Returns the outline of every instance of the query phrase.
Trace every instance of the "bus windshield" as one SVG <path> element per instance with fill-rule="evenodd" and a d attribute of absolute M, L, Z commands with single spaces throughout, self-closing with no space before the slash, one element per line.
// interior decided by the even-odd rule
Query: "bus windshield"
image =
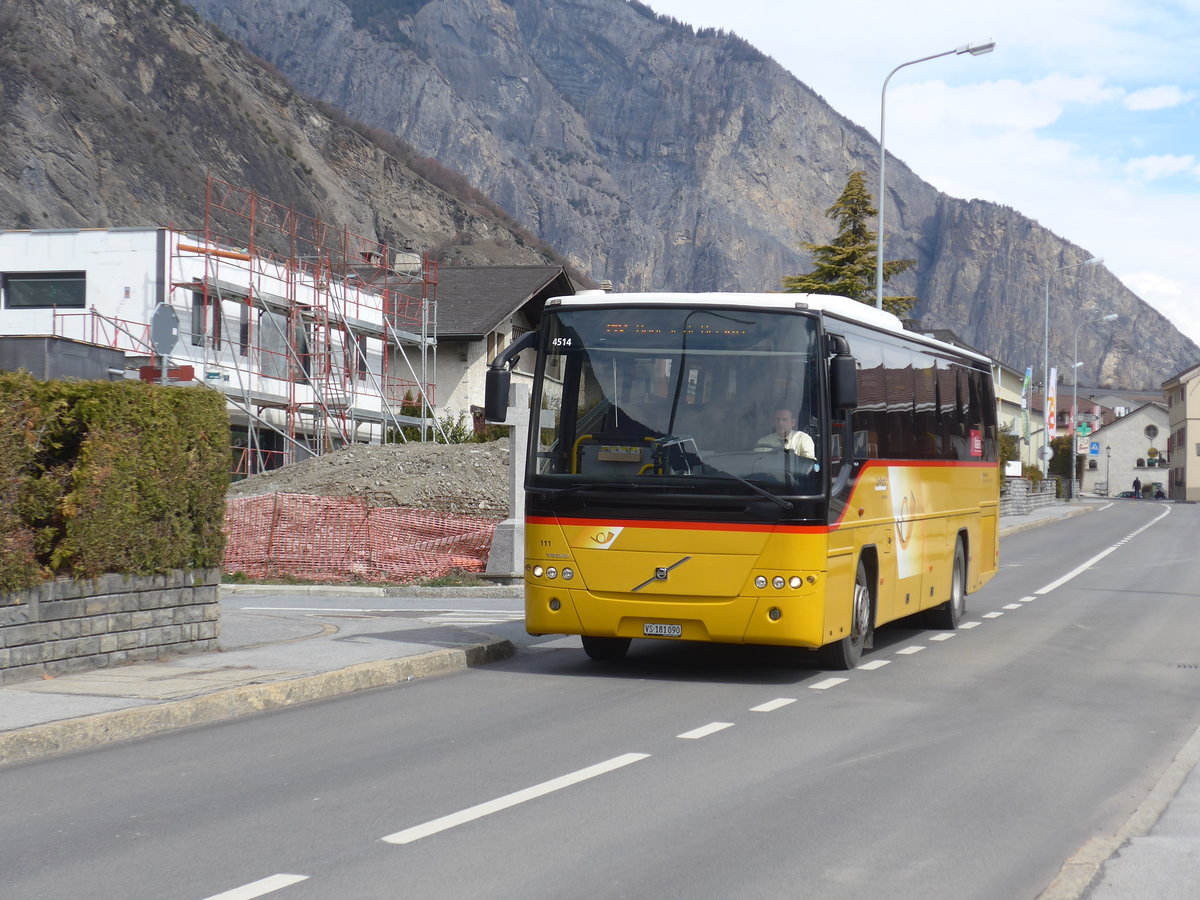
<path fill-rule="evenodd" d="M 648 307 L 547 308 L 539 363 L 541 394 L 534 424 L 535 451 L 530 458 L 530 488 L 652 486 L 667 490 L 684 486 L 716 493 L 811 496 L 822 491 L 827 441 L 822 440 L 822 413 L 817 320 L 795 310 L 668 305 Z"/>

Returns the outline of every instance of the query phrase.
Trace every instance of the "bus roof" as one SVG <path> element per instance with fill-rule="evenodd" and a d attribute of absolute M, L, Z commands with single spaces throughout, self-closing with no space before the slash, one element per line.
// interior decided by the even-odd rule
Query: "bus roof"
<path fill-rule="evenodd" d="M 704 293 L 657 292 L 617 293 L 594 290 L 548 299 L 546 305 L 566 307 L 629 306 L 642 304 L 741 307 L 761 309 L 808 309 L 897 334 L 914 341 L 991 365 L 992 361 L 976 351 L 944 342 L 927 335 L 905 329 L 900 319 L 893 314 L 844 296 L 803 293 L 764 292 L 760 293 L 710 292 Z"/>

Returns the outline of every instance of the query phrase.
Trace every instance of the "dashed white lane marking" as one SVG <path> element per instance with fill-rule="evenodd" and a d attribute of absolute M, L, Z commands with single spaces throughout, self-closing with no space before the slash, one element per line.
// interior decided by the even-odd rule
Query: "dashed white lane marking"
<path fill-rule="evenodd" d="M 825 690 L 834 687 L 847 681 L 847 678 L 837 677 L 832 677 L 808 686 L 814 690 Z"/>
<path fill-rule="evenodd" d="M 574 785 L 648 758 L 648 753 L 628 753 L 542 783 L 413 827 L 386 836 L 381 840 L 395 844 L 407 844 L 415 841 Z"/>
<path fill-rule="evenodd" d="M 983 614 L 982 618 L 988 619 L 992 619 L 1000 617 L 1004 615 L 1004 613 L 999 611 L 993 611 L 988 613 Z"/>
<path fill-rule="evenodd" d="M 954 632 L 944 632 L 930 636 L 930 640 L 939 642 L 948 640 L 954 637 L 956 633 Z"/>
<path fill-rule="evenodd" d="M 1038 598 L 1035 596 L 1028 596 L 1020 598 L 1019 603 L 1028 603 L 1033 601 Z"/>
<path fill-rule="evenodd" d="M 759 712 L 771 712 L 795 702 L 796 698 L 777 698 L 772 700 L 751 708 L 750 711 Z"/>
<path fill-rule="evenodd" d="M 273 892 L 308 879 L 309 876 L 289 874 L 277 874 L 207 898 L 205 900 L 251 900 Z"/>
<path fill-rule="evenodd" d="M 734 723 L 724 722 L 713 722 L 706 725 L 678 735 L 676 737 L 682 739 L 697 740 L 733 726 Z"/>
<path fill-rule="evenodd" d="M 926 649 L 923 645 L 912 645 L 896 651 L 898 655 L 912 655 L 921 652 Z"/>
<path fill-rule="evenodd" d="M 1021 603 L 1011 603 L 1003 606 L 1002 608 L 1006 610 L 1013 610 L 1021 608 Z"/>
<path fill-rule="evenodd" d="M 876 670 L 890 664 L 892 660 L 883 659 L 878 660 L 873 660 L 858 666 L 859 669 L 869 671 Z"/>
<path fill-rule="evenodd" d="M 974 621 L 960 623 L 958 627 L 961 630 L 967 630 L 972 629 L 979 626 L 984 623 Z"/>

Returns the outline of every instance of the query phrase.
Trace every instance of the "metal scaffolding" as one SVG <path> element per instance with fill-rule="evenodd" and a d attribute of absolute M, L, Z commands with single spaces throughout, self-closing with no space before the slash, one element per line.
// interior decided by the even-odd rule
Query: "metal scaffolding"
<path fill-rule="evenodd" d="M 365 238 L 211 177 L 207 181 L 204 224 L 196 237 L 173 231 L 169 263 L 170 304 L 190 317 L 192 350 L 201 353 L 202 379 L 221 390 L 246 423 L 245 474 L 337 448 L 355 441 L 405 440 L 403 426 L 417 426 L 422 437 L 438 427 L 434 416 L 437 331 L 435 264 L 424 256 Z"/>

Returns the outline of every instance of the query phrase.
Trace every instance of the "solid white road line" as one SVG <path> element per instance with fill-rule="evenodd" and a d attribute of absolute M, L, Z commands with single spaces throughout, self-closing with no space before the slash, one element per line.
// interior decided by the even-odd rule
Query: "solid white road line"
<path fill-rule="evenodd" d="M 251 900 L 273 892 L 308 879 L 309 876 L 289 874 L 277 874 L 210 897 L 205 900 Z"/>
<path fill-rule="evenodd" d="M 678 735 L 676 737 L 682 739 L 697 740 L 733 726 L 734 723 L 722 722 L 713 722 L 706 725 Z"/>
<path fill-rule="evenodd" d="M 796 702 L 795 698 L 777 698 L 751 708 L 751 711 L 758 712 L 770 712 L 776 710 L 792 703 Z"/>
<path fill-rule="evenodd" d="M 1036 591 L 1036 595 L 1045 595 L 1076 577 L 1116 550 L 1129 540 L 1145 531 L 1160 521 L 1171 512 L 1171 507 L 1167 506 L 1163 509 L 1162 513 L 1149 523 L 1125 536 L 1122 540 L 1098 554 L 1065 575 Z"/>
<path fill-rule="evenodd" d="M 540 797 L 615 770 L 647 758 L 650 754 L 640 753 L 628 753 L 591 766 L 437 819 L 386 836 L 381 840 L 395 844 L 407 844 L 432 835 Z"/>

